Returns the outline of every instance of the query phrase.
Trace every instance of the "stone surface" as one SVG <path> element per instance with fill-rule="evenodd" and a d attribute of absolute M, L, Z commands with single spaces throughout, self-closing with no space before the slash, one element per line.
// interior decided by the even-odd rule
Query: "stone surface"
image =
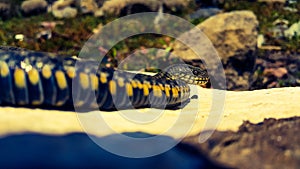
<path fill-rule="evenodd" d="M 286 0 L 258 0 L 258 2 L 263 2 L 273 4 L 271 3 L 276 3 L 285 4 L 286 2 Z"/>
<path fill-rule="evenodd" d="M 100 9 L 104 15 L 112 15 L 116 16 L 121 15 L 125 15 L 139 12 L 143 12 L 158 11 L 159 7 L 162 5 L 166 8 L 171 11 L 176 11 L 184 9 L 188 7 L 188 4 L 192 1 L 190 0 L 174 0 L 170 1 L 166 0 L 161 1 L 157 0 L 146 0 L 148 1 L 142 0 L 125 0 L 121 1 L 117 0 L 111 0 L 109 1 L 105 1 L 103 5 Z M 100 12 L 98 11 L 98 13 L 102 13 Z"/>
<path fill-rule="evenodd" d="M 46 12 L 47 11 L 47 7 L 48 5 L 47 1 L 43 0 L 25 0 L 27 1 L 23 1 L 21 5 L 21 9 L 25 16 L 26 15 L 34 15 Z"/>
<path fill-rule="evenodd" d="M 274 87 L 300 86 L 299 80 L 300 64 L 299 54 L 295 53 L 291 53 L 282 51 L 265 51 L 256 61 L 255 72 L 251 84 L 251 89 L 258 89 Z"/>
<path fill-rule="evenodd" d="M 202 151 L 206 152 L 206 154 L 217 161 L 235 168 L 276 168 L 295 169 L 300 167 L 300 136 L 294 134 L 300 132 L 300 117 L 299 117 L 286 118 L 277 120 L 273 118 L 266 119 L 262 122 L 255 124 L 245 121 L 239 128 L 238 132 L 233 132 L 229 131 L 223 132 L 216 131 L 205 143 L 199 144 L 198 136 L 189 137 L 183 141 L 185 142 L 191 143 L 196 146 Z"/>
<path fill-rule="evenodd" d="M 68 7 L 72 5 L 75 5 L 76 1 L 75 3 L 75 0 L 63 0 L 59 1 L 55 1 L 52 6 L 52 7 L 54 10 L 58 9 L 62 9 L 66 7 Z"/>
<path fill-rule="evenodd" d="M 57 18 L 72 18 L 76 17 L 76 16 L 78 12 L 77 8 L 75 7 L 76 5 L 76 1 L 72 0 L 65 0 L 63 1 L 57 1 L 53 3 L 52 8 L 52 14 Z"/>
<path fill-rule="evenodd" d="M 11 12 L 11 8 L 10 4 L 6 3 L 4 3 L 0 2 L 0 18 L 2 19 L 6 19 L 10 17 Z"/>
<path fill-rule="evenodd" d="M 221 59 L 227 61 L 230 57 L 239 56 L 244 56 L 251 51 L 256 51 L 257 41 L 257 35 L 258 22 L 253 12 L 249 11 L 236 11 L 232 12 L 226 13 L 216 15 L 209 18 L 195 27 L 199 28 L 207 36 L 212 43 L 216 49 Z M 174 53 L 179 56 L 186 60 L 198 59 L 199 57 L 194 54 L 191 50 L 187 49 L 178 41 L 176 41 L 173 46 L 174 48 Z M 200 43 L 201 39 L 192 39 L 196 37 L 190 37 L 191 43 Z"/>
<path fill-rule="evenodd" d="M 90 13 L 94 13 L 98 8 L 98 6 L 96 2 L 94 1 L 96 0 L 80 0 L 80 7 L 81 11 L 83 14 Z"/>
<path fill-rule="evenodd" d="M 211 129 L 215 125 L 219 131 L 230 130 L 237 131 L 239 126 L 245 121 L 248 120 L 253 123 L 257 123 L 262 121 L 266 118 L 284 118 L 296 116 L 300 116 L 299 110 L 300 106 L 299 102 L 300 98 L 300 87 L 281 88 L 238 92 L 227 91 L 226 93 L 224 112 L 215 110 L 222 108 L 222 92 L 218 90 L 206 89 L 198 87 L 195 89 L 193 86 L 191 96 L 198 95 L 198 99 L 192 99 L 190 103 L 183 109 L 175 110 L 163 110 L 147 108 L 135 110 L 128 110 L 109 112 L 100 112 L 96 111 L 84 113 L 78 113 L 65 111 L 34 109 L 6 107 L 0 107 L 0 136 L 17 133 L 32 132 L 36 132 L 46 134 L 64 134 L 74 132 L 86 132 L 98 136 L 102 136 L 115 133 L 140 131 L 155 134 L 163 134 L 178 138 L 186 136 L 194 135 L 205 129 Z M 214 103 L 214 107 L 212 109 L 212 103 Z M 212 98 L 217 99 L 213 102 Z"/>
<path fill-rule="evenodd" d="M 253 12 L 249 11 L 236 11 L 232 12 L 215 15 L 209 18 L 200 24 L 196 26 L 199 29 L 207 36 L 218 53 L 218 55 L 222 61 L 223 67 L 232 71 L 235 71 L 237 76 L 231 76 L 226 74 L 229 82 L 238 79 L 243 78 L 243 81 L 247 81 L 252 78 L 250 76 L 254 68 L 257 44 L 257 35 L 258 22 Z M 205 58 L 204 62 L 211 66 L 217 65 L 216 60 L 212 58 L 214 51 L 208 41 L 203 37 L 193 34 L 193 30 L 182 35 L 179 39 L 184 38 L 188 40 L 188 44 L 197 44 L 200 48 L 202 56 L 198 56 L 189 48 L 178 40 L 172 45 L 173 49 L 173 54 L 185 60 L 199 60 L 199 57 Z M 247 90 L 250 86 L 249 81 L 238 88 L 234 88 L 238 90 Z M 212 74 L 215 76 L 220 74 L 211 70 Z M 227 86 L 234 86 L 234 84 L 230 84 Z M 232 88 L 226 88 L 229 89 L 234 89 Z"/>
<path fill-rule="evenodd" d="M 52 13 L 56 18 L 75 18 L 78 12 L 76 8 L 68 7 L 65 8 L 61 10 L 53 10 Z"/>
<path fill-rule="evenodd" d="M 191 18 L 189 19 L 205 18 L 210 17 L 217 14 L 222 12 L 222 9 L 221 9 L 214 7 L 209 7 L 207 8 L 200 8 L 198 9 L 187 17 Z"/>
<path fill-rule="evenodd" d="M 291 38 L 299 36 L 300 32 L 300 21 L 298 22 L 297 22 L 291 25 L 288 29 L 284 31 L 285 36 L 291 39 Z"/>

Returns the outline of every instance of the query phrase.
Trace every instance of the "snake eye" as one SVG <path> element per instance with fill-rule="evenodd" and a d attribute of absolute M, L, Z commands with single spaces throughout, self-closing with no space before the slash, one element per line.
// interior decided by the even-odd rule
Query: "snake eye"
<path fill-rule="evenodd" d="M 200 73 L 196 70 L 194 70 L 193 73 L 194 75 L 198 75 Z"/>

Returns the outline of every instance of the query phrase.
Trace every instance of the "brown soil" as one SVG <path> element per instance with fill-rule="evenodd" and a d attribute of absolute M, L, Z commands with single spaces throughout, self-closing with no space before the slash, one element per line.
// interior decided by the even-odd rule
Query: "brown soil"
<path fill-rule="evenodd" d="M 266 119 L 262 122 L 257 124 L 253 124 L 247 121 L 242 124 L 237 132 L 228 131 L 224 132 L 216 131 L 205 143 L 199 144 L 198 141 L 198 136 L 195 136 L 187 138 L 183 141 L 191 143 L 204 152 L 212 158 L 226 165 L 232 166 L 234 168 L 239 168 L 248 169 L 253 168 L 292 169 L 300 168 L 300 139 L 299 135 L 300 129 L 300 117 L 294 117 L 292 118 L 281 119 L 277 120 L 272 118 L 270 119 Z"/>

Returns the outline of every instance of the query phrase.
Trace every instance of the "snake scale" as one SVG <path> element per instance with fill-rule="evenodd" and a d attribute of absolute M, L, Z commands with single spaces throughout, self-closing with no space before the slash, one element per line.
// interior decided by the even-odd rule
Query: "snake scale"
<path fill-rule="evenodd" d="M 208 76 L 207 72 L 199 68 L 183 64 L 170 66 L 166 71 L 160 72 L 153 76 L 108 68 L 99 67 L 97 62 L 90 60 L 80 60 L 75 58 L 69 57 L 62 58 L 50 53 L 32 51 L 20 48 L 2 46 L 0 49 L 0 105 L 25 106 L 40 107 L 44 106 L 49 107 L 63 108 L 68 108 L 72 107 L 93 109 L 108 110 L 144 107 L 169 108 L 176 108 L 189 99 L 190 91 L 189 84 L 205 85 L 208 81 Z"/>

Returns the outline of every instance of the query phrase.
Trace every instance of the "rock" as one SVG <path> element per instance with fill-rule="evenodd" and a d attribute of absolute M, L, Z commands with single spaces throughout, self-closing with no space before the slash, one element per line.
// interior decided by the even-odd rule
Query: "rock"
<path fill-rule="evenodd" d="M 293 73 L 297 73 L 295 72 L 299 71 L 299 68 L 297 64 L 295 63 L 290 63 L 292 64 L 288 65 L 288 68 L 289 72 Z"/>
<path fill-rule="evenodd" d="M 273 23 L 272 22 L 273 26 L 271 29 L 272 35 L 273 37 L 278 39 L 279 38 L 285 37 L 285 32 L 288 28 L 289 21 L 284 19 L 279 19 L 275 20 Z"/>
<path fill-rule="evenodd" d="M 52 14 L 57 18 L 73 18 L 77 16 L 78 11 L 75 7 L 76 5 L 76 1 L 72 0 L 64 0 L 62 1 L 57 1 L 53 4 L 52 9 Z"/>
<path fill-rule="evenodd" d="M 23 41 L 25 37 L 23 34 L 16 34 L 15 37 L 15 39 L 19 41 Z"/>
<path fill-rule="evenodd" d="M 27 1 L 23 1 L 21 5 L 21 9 L 24 14 L 24 15 L 28 16 L 30 15 L 34 15 L 47 12 L 47 8 L 48 4 L 45 0 L 25 0 Z"/>
<path fill-rule="evenodd" d="M 58 0 L 46 0 L 48 4 L 52 4 L 51 5 Z"/>
<path fill-rule="evenodd" d="M 286 68 L 282 67 L 278 67 L 280 68 L 269 68 L 264 70 L 263 74 L 266 76 L 272 76 L 272 75 L 278 78 L 282 78 L 285 74 L 286 76 L 288 72 Z"/>
<path fill-rule="evenodd" d="M 95 0 L 96 3 L 98 7 L 102 7 L 104 3 L 106 0 Z"/>
<path fill-rule="evenodd" d="M 297 4 L 297 0 L 287 0 L 287 5 Z"/>
<path fill-rule="evenodd" d="M 218 8 L 201 8 L 197 10 L 193 13 L 188 16 L 192 19 L 202 18 L 206 18 L 217 14 L 222 12 L 222 10 Z"/>
<path fill-rule="evenodd" d="M 209 0 L 211 1 L 205 0 L 195 0 L 195 3 L 200 6 L 206 6 L 204 7 L 212 6 L 216 6 L 224 4 L 225 0 Z"/>
<path fill-rule="evenodd" d="M 247 86 L 248 86 L 250 74 L 249 72 L 244 73 L 243 76 L 239 76 L 238 73 L 238 72 L 231 68 L 227 68 L 225 71 L 226 77 L 227 78 L 226 83 L 228 89 L 234 89 L 236 91 L 241 90 L 245 90 L 244 87 Z"/>
<path fill-rule="evenodd" d="M 98 7 L 97 3 L 93 0 L 80 0 L 80 8 L 82 13 L 85 14 L 94 13 L 98 8 Z"/>
<path fill-rule="evenodd" d="M 102 9 L 97 9 L 94 13 L 95 18 L 96 17 L 100 17 L 104 16 L 104 13 Z"/>
<path fill-rule="evenodd" d="M 257 46 L 257 38 L 258 34 L 257 30 L 258 26 L 258 22 L 253 12 L 249 11 L 235 11 L 233 12 L 225 13 L 216 15 L 209 18 L 200 24 L 195 27 L 199 28 L 209 38 L 217 51 L 219 56 L 223 62 L 225 66 L 233 68 L 237 71 L 239 76 L 243 76 L 245 72 L 253 71 L 254 66 L 255 62 L 255 54 Z M 195 55 L 193 51 L 178 41 L 175 41 L 173 45 L 173 54 L 174 54 L 180 57 L 184 60 L 199 60 L 199 56 Z M 188 33 L 181 36 L 189 37 L 188 38 L 189 43 L 196 44 L 203 46 L 203 55 L 206 55 L 205 58 L 210 58 L 211 52 L 210 46 L 207 44 L 203 44 L 196 35 L 190 35 Z M 212 61 L 205 60 L 205 62 L 210 62 L 209 65 L 214 65 L 215 61 L 211 59 Z M 247 85 L 243 87 L 243 91 L 250 87 Z"/>
<path fill-rule="evenodd" d="M 74 0 L 64 0 L 62 1 L 57 1 L 53 4 L 52 9 L 52 14 L 57 18 L 72 18 L 76 17 L 76 16 L 78 12 L 76 8 L 75 9 L 76 3 Z"/>
<path fill-rule="evenodd" d="M 282 51 L 266 51 L 262 54 L 261 58 L 256 60 L 256 66 L 254 75 L 252 81 L 250 90 L 257 89 L 259 89 L 273 87 L 299 86 L 298 81 L 297 83 L 297 78 L 299 78 L 300 70 L 300 63 L 299 54 L 295 53 L 291 53 Z"/>
<path fill-rule="evenodd" d="M 100 9 L 100 11 L 102 11 L 104 15 L 114 15 L 116 16 L 121 15 L 125 15 L 134 13 L 143 12 L 158 11 L 159 7 L 162 5 L 167 9 L 171 11 L 179 11 L 187 8 L 191 1 L 192 0 L 171 0 L 173 1 L 165 0 L 161 1 L 157 0 L 146 0 L 148 1 L 142 0 L 122 0 L 124 1 L 116 0 L 108 0 L 110 1 L 105 1 L 103 5 Z M 97 12 L 100 13 L 102 12 Z"/>
<path fill-rule="evenodd" d="M 75 6 L 76 4 L 75 0 L 61 0 L 59 1 L 55 1 L 52 6 L 53 11 L 54 10 L 57 10 L 62 9 L 66 7 Z"/>
<path fill-rule="evenodd" d="M 95 0 L 63 0 L 61 1 L 55 1 L 57 2 L 53 3 L 52 10 L 52 14 L 57 18 L 75 18 L 78 12 L 78 8 L 83 14 L 93 14 L 98 10 L 98 6 Z"/>
<path fill-rule="evenodd" d="M 217 126 L 217 130 L 230 130 L 237 131 L 239 126 L 246 120 L 256 123 L 262 122 L 266 118 L 286 118 L 295 116 L 299 116 L 300 87 L 292 87 L 269 89 L 249 91 L 226 91 L 225 107 L 223 111 L 217 112 L 212 112 L 222 106 L 222 95 L 220 90 L 197 87 L 195 91 L 190 95 L 197 94 L 199 99 L 192 99 L 183 109 L 177 110 L 162 110 L 158 109 L 150 108 L 135 110 L 123 110 L 111 112 L 98 111 L 94 111 L 83 113 L 78 113 L 69 111 L 49 110 L 44 109 L 0 106 L 0 137 L 17 133 L 34 132 L 43 134 L 56 135 L 78 132 L 83 132 L 99 136 L 104 136 L 109 134 L 127 132 L 140 131 L 158 135 L 165 133 L 175 138 L 181 138 L 185 136 L 192 136 L 202 131 L 209 118 L 211 125 L 216 122 Z M 149 120 L 155 118 L 155 120 L 141 124 L 140 121 L 134 121 L 129 117 L 135 117 L 137 116 L 144 117 Z M 188 131 L 185 130 L 189 124 Z M 102 119 L 103 123 L 98 122 Z M 133 116 L 127 116 L 128 113 Z"/>
<path fill-rule="evenodd" d="M 286 2 L 286 0 L 258 0 L 258 2 L 263 2 L 271 4 L 276 3 L 285 4 Z"/>
<path fill-rule="evenodd" d="M 51 30 L 47 29 L 48 30 L 41 30 L 41 31 L 37 33 L 36 38 L 36 39 L 41 40 L 48 40 L 52 38 L 52 34 Z"/>
<path fill-rule="evenodd" d="M 169 10 L 175 12 L 181 11 L 188 8 L 189 7 L 188 5 L 192 3 L 192 0 L 171 0 L 173 1 L 168 0 L 164 0 L 162 1 L 163 6 L 164 6 Z M 160 2 L 159 0 L 158 2 Z"/>
<path fill-rule="evenodd" d="M 298 9 L 296 8 L 286 7 L 282 8 L 286 11 L 293 13 L 297 13 L 298 11 Z"/>
<path fill-rule="evenodd" d="M 264 43 L 265 43 L 265 39 L 263 34 L 259 34 L 257 38 L 257 47 L 260 48 L 261 48 Z"/>
<path fill-rule="evenodd" d="M 62 10 L 55 10 L 51 13 L 57 18 L 72 18 L 76 17 L 77 13 L 77 9 L 75 8 L 69 7 L 67 7 Z"/>
<path fill-rule="evenodd" d="M 11 8 L 10 4 L 0 2 L 0 19 L 8 19 L 10 17 L 11 13 Z"/>
<path fill-rule="evenodd" d="M 300 35 L 300 20 L 299 22 L 292 24 L 288 29 L 284 31 L 284 35 L 287 37 L 291 39 L 291 38 L 296 37 Z"/>
<path fill-rule="evenodd" d="M 239 55 L 244 55 L 252 51 L 256 51 L 257 37 L 258 33 L 257 32 L 258 22 L 253 12 L 249 11 L 235 11 L 216 15 L 209 18 L 200 24 L 195 27 L 199 28 L 210 39 L 218 52 L 220 57 L 224 60 L 228 60 L 228 58 Z M 182 58 L 186 60 L 197 59 L 198 57 L 193 54 L 191 50 L 186 50 L 182 51 L 181 45 L 177 40 L 174 45 L 174 52 L 179 54 Z M 197 43 L 197 41 L 194 42 Z"/>
<path fill-rule="evenodd" d="M 208 154 L 217 161 L 229 165 L 233 168 L 277 168 L 294 169 L 299 168 L 300 160 L 300 148 L 299 144 L 300 140 L 299 136 L 294 134 L 300 132 L 300 116 L 296 117 L 286 118 L 281 119 L 273 118 L 267 118 L 262 122 L 255 124 L 245 120 L 237 132 L 227 131 L 214 131 L 213 135 L 204 143 L 199 144 L 199 135 L 198 135 L 184 139 L 184 142 L 192 144 Z M 232 154 L 239 154 L 233 158 L 232 158 Z M 270 155 L 271 154 L 276 154 L 276 156 Z"/>

